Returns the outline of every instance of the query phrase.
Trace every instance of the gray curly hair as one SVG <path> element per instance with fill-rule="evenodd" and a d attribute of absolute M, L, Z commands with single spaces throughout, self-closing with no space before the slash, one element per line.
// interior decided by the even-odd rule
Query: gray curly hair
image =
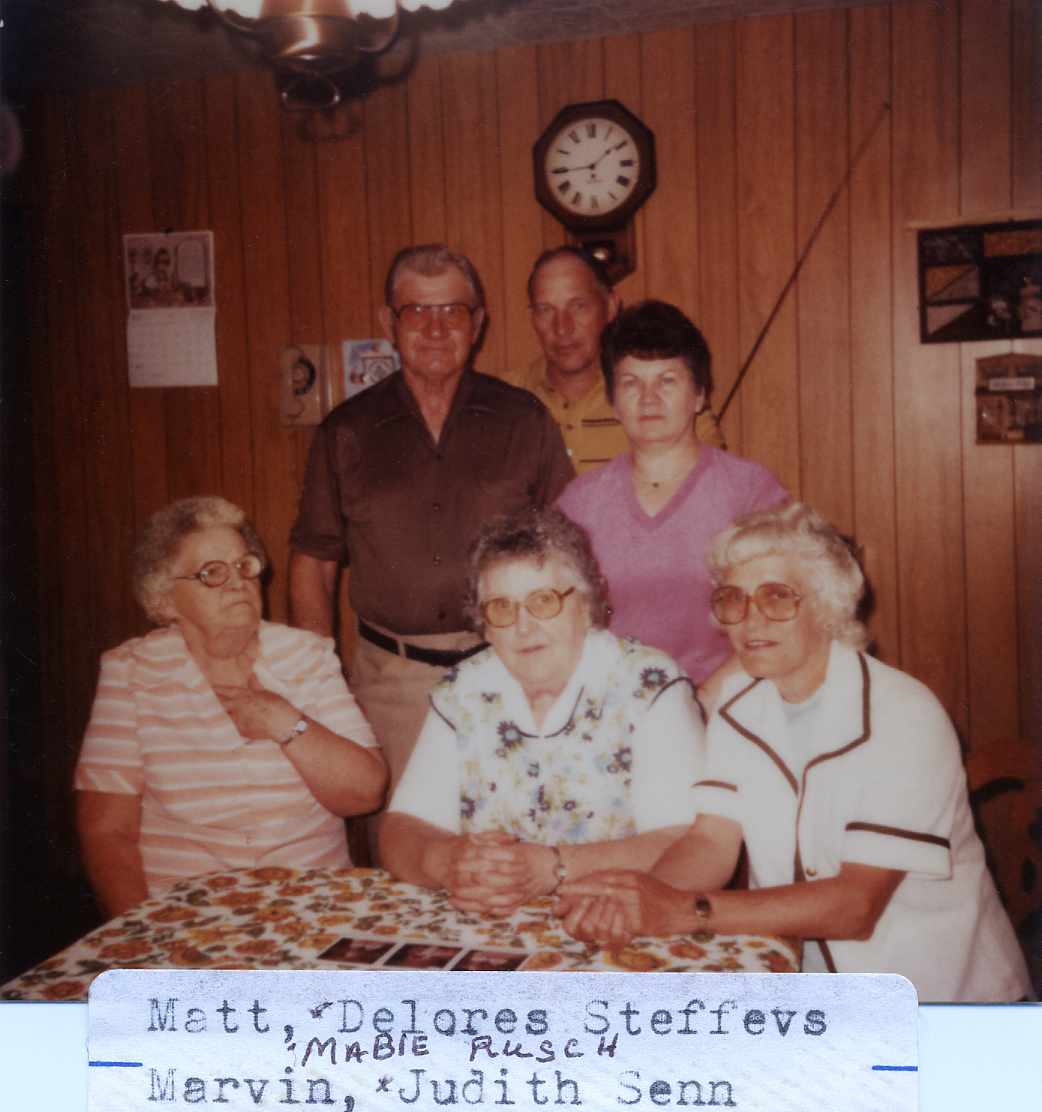
<path fill-rule="evenodd" d="M 466 566 L 466 583 L 463 602 L 464 613 L 471 630 L 484 637 L 485 623 L 481 611 L 480 587 L 483 576 L 494 565 L 518 560 L 532 562 L 541 567 L 551 558 L 560 559 L 575 575 L 580 595 L 586 600 L 593 628 L 605 628 L 610 613 L 607 584 L 594 557 L 585 531 L 555 508 L 540 510 L 527 508 L 512 515 L 490 518 L 474 537 L 469 547 Z"/>
<path fill-rule="evenodd" d="M 730 569 L 748 561 L 767 556 L 791 557 L 799 561 L 818 589 L 807 601 L 820 621 L 832 625 L 833 640 L 858 651 L 868 645 L 871 638 L 856 613 L 865 589 L 865 577 L 850 544 L 842 537 L 835 525 L 814 508 L 804 503 L 786 503 L 769 509 L 744 515 L 716 536 L 705 555 L 715 584 L 720 585 Z"/>
<path fill-rule="evenodd" d="M 197 496 L 179 500 L 153 514 L 142 529 L 134 546 L 132 562 L 132 583 L 135 596 L 150 621 L 159 626 L 169 624 L 160 612 L 160 607 L 173 582 L 171 572 L 183 542 L 189 535 L 212 527 L 229 526 L 240 534 L 249 552 L 258 556 L 266 568 L 268 561 L 263 543 L 243 511 L 229 502 L 217 496 Z"/>

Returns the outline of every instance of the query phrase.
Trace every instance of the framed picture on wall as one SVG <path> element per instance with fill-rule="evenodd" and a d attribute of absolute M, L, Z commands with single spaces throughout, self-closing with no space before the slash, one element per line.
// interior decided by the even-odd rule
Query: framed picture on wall
<path fill-rule="evenodd" d="M 1042 219 L 920 230 L 918 236 L 920 332 L 922 343 L 960 342 L 1042 336 Z"/>

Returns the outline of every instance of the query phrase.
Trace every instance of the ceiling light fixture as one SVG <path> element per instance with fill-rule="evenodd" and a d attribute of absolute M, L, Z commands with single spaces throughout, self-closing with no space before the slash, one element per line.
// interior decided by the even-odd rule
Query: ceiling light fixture
<path fill-rule="evenodd" d="M 413 12 L 424 6 L 437 10 L 447 8 L 454 0 L 231 0 L 227 5 L 217 0 L 172 0 L 187 10 L 209 7 L 226 26 L 257 41 L 264 60 L 291 78 L 282 90 L 283 106 L 290 107 L 295 95 L 303 90 L 314 108 L 315 83 L 327 100 L 320 107 L 336 107 L 341 93 L 330 77 L 352 68 L 362 55 L 380 54 L 394 43 L 399 31 L 399 9 Z"/>

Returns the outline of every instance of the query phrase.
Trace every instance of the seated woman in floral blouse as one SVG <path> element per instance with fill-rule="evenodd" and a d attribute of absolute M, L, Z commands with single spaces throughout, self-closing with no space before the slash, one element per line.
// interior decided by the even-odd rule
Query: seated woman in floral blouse
<path fill-rule="evenodd" d="M 381 860 L 398 878 L 429 888 L 448 889 L 457 908 L 503 917 L 534 896 L 552 892 L 560 882 L 608 868 L 648 869 L 694 817 L 690 794 L 704 763 L 705 731 L 690 681 L 666 654 L 607 632 L 607 589 L 583 531 L 556 510 L 530 511 L 491 520 L 472 541 L 468 562 L 467 609 L 472 626 L 490 646 L 448 672 L 431 694 L 432 709 L 381 828 Z"/>

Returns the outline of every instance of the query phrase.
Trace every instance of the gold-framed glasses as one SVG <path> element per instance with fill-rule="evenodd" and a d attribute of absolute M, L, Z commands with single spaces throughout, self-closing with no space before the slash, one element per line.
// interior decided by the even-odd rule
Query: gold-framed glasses
<path fill-rule="evenodd" d="M 575 587 L 570 587 L 563 593 L 551 588 L 540 588 L 530 593 L 524 600 L 518 601 L 502 597 L 489 600 L 482 604 L 481 612 L 487 624 L 495 628 L 505 628 L 514 624 L 517 620 L 519 609 L 522 605 L 534 618 L 542 620 L 553 618 L 562 612 L 565 599 L 575 591 Z"/>
<path fill-rule="evenodd" d="M 729 625 L 741 623 L 747 615 L 750 599 L 768 620 L 780 622 L 793 620 L 797 616 L 799 604 L 805 596 L 799 596 L 791 586 L 779 583 L 763 583 L 757 587 L 751 596 L 735 586 L 726 585 L 716 588 L 711 597 L 711 607 L 713 615 L 722 624 Z"/>
<path fill-rule="evenodd" d="M 209 588 L 219 587 L 227 582 L 233 569 L 245 580 L 257 579 L 263 570 L 265 564 L 259 555 L 250 552 L 233 564 L 216 560 L 207 562 L 193 575 L 172 577 L 176 580 L 196 580 Z"/>
<path fill-rule="evenodd" d="M 403 328 L 407 331 L 422 331 L 437 316 L 446 327 L 454 331 L 462 330 L 470 324 L 474 308 L 465 303 L 455 302 L 444 304 L 428 304 L 408 303 L 391 311 Z"/>

